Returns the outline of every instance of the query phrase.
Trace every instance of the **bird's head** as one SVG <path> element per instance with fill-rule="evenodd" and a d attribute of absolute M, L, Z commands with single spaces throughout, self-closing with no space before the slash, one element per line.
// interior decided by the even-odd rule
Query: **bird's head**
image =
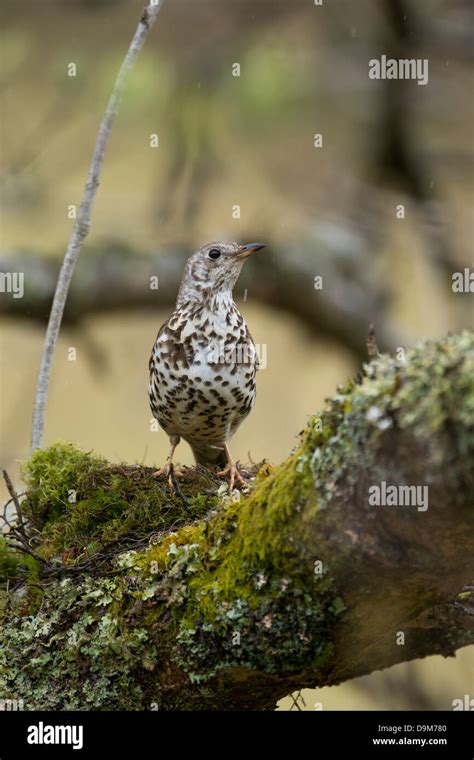
<path fill-rule="evenodd" d="M 220 293 L 230 295 L 236 283 L 245 260 L 257 251 L 265 247 L 263 243 L 240 244 L 236 242 L 212 242 L 202 246 L 189 258 L 184 271 L 178 298 L 178 305 L 188 301 L 194 301 L 201 302 Z"/>

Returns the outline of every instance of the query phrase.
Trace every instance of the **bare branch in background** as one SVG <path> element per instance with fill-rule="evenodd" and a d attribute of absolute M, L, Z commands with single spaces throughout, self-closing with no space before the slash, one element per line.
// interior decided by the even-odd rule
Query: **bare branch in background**
<path fill-rule="evenodd" d="M 256 263 L 252 272 L 244 272 L 236 294 L 238 299 L 247 289 L 248 298 L 295 317 L 312 333 L 332 339 L 349 349 L 361 362 L 367 359 L 366 339 L 369 323 L 377 324 L 377 342 L 381 351 L 391 351 L 410 342 L 410 337 L 397 328 L 390 310 L 391 294 L 381 283 L 357 239 L 348 236 L 347 251 L 328 240 L 304 237 L 297 241 L 282 240 L 269 243 L 269 254 Z M 64 314 L 64 325 L 81 327 L 85 317 L 127 309 L 168 309 L 174 306 L 182 270 L 191 249 L 174 247 L 149 254 L 110 244 L 101 250 L 90 250 L 78 265 Z M 25 280 L 35 283 L 36 287 L 26 290 L 23 299 L 5 299 L 0 302 L 0 313 L 42 322 L 47 316 L 49 303 L 56 278 L 56 262 L 16 252 L 12 255 L 0 253 L 0 271 L 9 272 L 14 268 L 25 273 Z M 325 282 L 321 290 L 314 289 L 314 276 L 319 273 Z M 160 279 L 158 289 L 150 288 L 151 277 Z"/>
<path fill-rule="evenodd" d="M 83 243 L 89 232 L 92 208 L 99 182 L 104 156 L 126 77 L 136 61 L 164 0 L 152 0 L 144 9 L 132 41 L 120 69 L 102 121 L 100 125 L 77 220 L 74 225 L 57 283 L 50 315 L 41 359 L 36 391 L 32 428 L 31 445 L 32 451 L 42 446 L 45 411 L 54 353 L 69 288 L 75 265 Z"/>

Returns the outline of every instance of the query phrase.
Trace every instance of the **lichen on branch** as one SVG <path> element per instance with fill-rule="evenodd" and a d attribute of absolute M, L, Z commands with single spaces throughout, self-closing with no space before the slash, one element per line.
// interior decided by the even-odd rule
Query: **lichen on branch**
<path fill-rule="evenodd" d="M 474 642 L 469 616 L 456 601 L 474 575 L 473 485 L 474 433 L 474 342 L 472 333 L 466 332 L 437 342 L 424 342 L 398 359 L 383 355 L 370 362 L 357 380 L 339 388 L 322 412 L 311 417 L 296 450 L 278 467 L 261 464 L 253 469 L 249 493 L 229 496 L 215 472 L 202 468 L 188 470 L 176 494 L 152 477 L 151 468 L 111 464 L 66 442 L 35 453 L 22 469 L 27 491 L 21 505 L 29 541 L 40 562 L 11 545 L 8 535 L 0 545 L 0 597 L 1 611 L 0 691 L 10 698 L 21 698 L 32 709 L 272 709 L 277 700 L 295 688 L 336 683 L 398 662 L 432 654 L 452 655 L 458 647 Z M 382 481 L 398 484 L 427 484 L 430 506 L 424 513 L 410 507 L 372 507 L 367 500 L 368 488 Z M 396 634 L 404 631 L 405 646 L 396 646 Z"/>

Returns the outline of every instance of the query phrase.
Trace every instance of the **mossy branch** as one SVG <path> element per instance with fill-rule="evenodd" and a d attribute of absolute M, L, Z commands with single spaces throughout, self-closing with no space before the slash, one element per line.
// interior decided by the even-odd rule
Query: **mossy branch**
<path fill-rule="evenodd" d="M 470 603 L 474 573 L 474 334 L 466 332 L 438 342 L 427 342 L 408 352 L 403 361 L 381 355 L 368 364 L 361 379 L 338 390 L 321 415 L 312 416 L 297 448 L 280 467 L 259 466 L 248 494 L 229 499 L 215 473 L 204 469 L 189 470 L 181 485 L 182 497 L 165 490 L 148 468 L 113 465 L 64 443 L 35 453 L 23 469 L 28 491 L 21 504 L 32 546 L 55 572 L 0 543 L 0 574 L 3 578 L 2 646 L 0 654 L 0 693 L 38 709 L 272 709 L 278 699 L 296 688 L 334 684 L 399 662 L 434 654 L 453 656 L 457 648 L 474 643 L 474 626 Z M 383 482 L 397 486 L 420 486 L 426 496 L 418 506 L 372 506 L 368 490 Z"/>

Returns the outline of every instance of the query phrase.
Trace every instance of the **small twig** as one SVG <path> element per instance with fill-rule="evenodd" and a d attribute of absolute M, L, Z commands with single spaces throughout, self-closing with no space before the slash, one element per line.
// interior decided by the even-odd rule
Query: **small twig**
<path fill-rule="evenodd" d="M 375 337 L 375 326 L 372 324 L 370 324 L 367 339 L 367 351 L 370 361 L 374 360 L 378 356 L 379 352 Z"/>
<path fill-rule="evenodd" d="M 31 447 L 33 451 L 41 446 L 43 437 L 45 410 L 54 353 L 73 271 L 83 243 L 89 232 L 92 208 L 99 183 L 104 156 L 126 77 L 136 60 L 159 11 L 165 0 L 150 0 L 149 4 L 144 8 L 137 28 L 129 48 L 121 66 L 103 118 L 100 125 L 78 214 L 68 245 L 57 283 L 45 338 L 38 376 L 34 407 L 31 442 Z"/>
<path fill-rule="evenodd" d="M 5 504 L 3 507 L 3 513 L 0 519 L 2 520 L 10 531 L 12 527 L 6 515 L 7 515 L 7 509 L 9 505 L 13 502 L 13 499 L 9 499 Z"/>
<path fill-rule="evenodd" d="M 24 527 L 22 511 L 21 506 L 18 495 L 15 490 L 7 472 L 4 468 L 2 471 L 3 475 L 6 485 L 8 491 L 15 506 L 16 511 L 18 518 L 18 522 L 23 532 Z"/>
<path fill-rule="evenodd" d="M 19 532 L 14 529 L 13 528 L 7 536 L 7 542 L 11 548 L 24 553 L 28 554 L 37 561 L 49 568 L 51 566 L 49 562 L 31 548 L 27 542 Z M 13 544 L 8 538 L 9 536 L 19 543 Z"/>
<path fill-rule="evenodd" d="M 291 712 L 295 706 L 298 711 L 303 711 L 299 704 L 300 699 L 305 708 L 306 707 L 306 703 L 302 694 L 301 690 L 300 690 L 296 693 L 296 697 L 293 692 L 289 695 L 292 700 L 292 704 L 290 708 Z"/>

